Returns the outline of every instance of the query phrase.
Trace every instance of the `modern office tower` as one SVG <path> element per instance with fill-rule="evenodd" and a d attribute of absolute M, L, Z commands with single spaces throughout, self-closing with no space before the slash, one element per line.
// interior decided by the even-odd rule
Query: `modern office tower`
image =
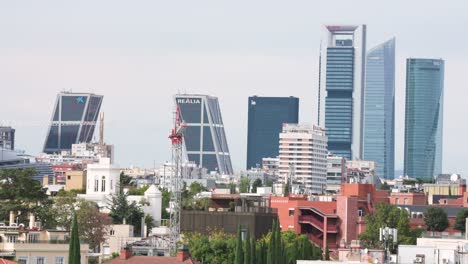
<path fill-rule="evenodd" d="M 326 187 L 327 173 L 327 137 L 323 129 L 315 126 L 292 124 L 284 124 L 282 132 L 279 137 L 279 182 L 288 183 L 291 188 L 293 193 L 320 194 L 324 192 Z"/>
<path fill-rule="evenodd" d="M 341 184 L 346 183 L 347 175 L 346 160 L 342 157 L 329 154 L 327 158 L 327 170 L 326 191 L 330 193 L 339 193 L 341 189 Z"/>
<path fill-rule="evenodd" d="M 411 58 L 407 60 L 406 83 L 406 98 L 405 139 L 404 174 L 414 178 L 432 178 L 442 172 L 442 140 L 443 118 L 443 101 L 444 79 L 444 61 L 440 59 L 425 59 Z"/>
<path fill-rule="evenodd" d="M 15 129 L 14 129 L 11 127 L 1 127 L 0 125 L 0 148 L 2 148 L 8 150 L 14 150 L 15 140 Z"/>
<path fill-rule="evenodd" d="M 188 160 L 193 162 L 209 171 L 215 171 L 220 174 L 233 175 L 233 170 L 220 108 L 218 98 L 206 95 L 182 94 L 175 95 L 175 103 L 179 108 L 183 120 L 187 125 L 184 135 L 184 151 Z"/>
<path fill-rule="evenodd" d="M 366 85 L 364 95 L 364 126 L 363 159 L 377 162 L 377 176 L 387 179 L 394 179 L 394 166 L 395 108 L 395 37 L 369 50 L 367 54 L 366 65 Z"/>
<path fill-rule="evenodd" d="M 321 75 L 324 79 L 326 89 L 325 106 L 325 126 L 328 138 L 328 149 L 332 154 L 343 157 L 347 159 L 360 159 L 362 155 L 363 108 L 365 75 L 366 25 L 355 26 L 325 26 L 325 33 L 326 45 L 321 46 L 326 49 L 322 51 Z"/>
<path fill-rule="evenodd" d="M 50 126 L 44 146 L 43 152 L 51 154 L 52 153 L 58 153 L 62 151 L 70 151 L 73 144 L 86 142 L 87 143 L 91 142 L 102 102 L 103 96 L 87 93 L 80 93 L 62 92 L 57 95 Z"/>
<path fill-rule="evenodd" d="M 247 150 L 247 169 L 260 167 L 262 163 L 262 158 L 272 157 L 273 158 L 278 155 L 278 149 L 277 142 L 279 142 L 279 132 L 281 134 L 283 123 L 298 123 L 299 109 L 299 98 L 293 97 L 260 97 L 254 96 L 248 98 L 248 127 Z"/>

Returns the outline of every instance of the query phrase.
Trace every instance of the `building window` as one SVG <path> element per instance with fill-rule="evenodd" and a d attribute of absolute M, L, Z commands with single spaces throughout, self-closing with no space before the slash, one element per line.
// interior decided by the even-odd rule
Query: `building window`
<path fill-rule="evenodd" d="M 408 198 L 404 198 L 404 204 L 407 205 L 408 203 Z"/>
<path fill-rule="evenodd" d="M 69 174 L 67 177 L 68 180 L 71 180 L 71 176 Z"/>
<path fill-rule="evenodd" d="M 395 200 L 395 204 L 398 205 L 399 203 L 399 198 L 396 198 Z"/>
<path fill-rule="evenodd" d="M 110 230 L 110 235 L 113 236 L 115 235 L 115 230 Z"/>
<path fill-rule="evenodd" d="M 39 239 L 39 234 L 29 234 L 28 237 L 28 242 L 33 243 L 37 242 Z"/>
<path fill-rule="evenodd" d="M 111 178 L 110 183 L 110 189 L 113 190 L 113 181 Z"/>
<path fill-rule="evenodd" d="M 65 264 L 65 257 L 61 256 L 59 257 L 55 257 L 54 260 L 54 264 Z"/>
<path fill-rule="evenodd" d="M 364 216 L 364 212 L 362 208 L 359 208 L 358 211 L 358 215 L 359 217 L 363 217 Z"/>
<path fill-rule="evenodd" d="M 23 264 L 29 264 L 28 259 L 28 257 L 24 256 L 18 256 L 17 259 L 18 263 Z"/>
<path fill-rule="evenodd" d="M 106 181 L 105 176 L 102 176 L 102 182 L 101 191 L 104 192 L 105 192 L 105 187 Z"/>
<path fill-rule="evenodd" d="M 45 257 L 36 257 L 35 259 L 35 263 L 33 264 L 43 264 L 47 263 L 45 261 Z"/>
<path fill-rule="evenodd" d="M 97 192 L 99 191 L 99 179 L 95 179 L 95 182 L 94 191 Z"/>
<path fill-rule="evenodd" d="M 289 216 L 294 216 L 294 209 L 289 209 Z"/>
<path fill-rule="evenodd" d="M 11 235 L 7 236 L 7 242 L 10 243 L 16 243 L 17 241 L 17 236 L 15 235 Z"/>

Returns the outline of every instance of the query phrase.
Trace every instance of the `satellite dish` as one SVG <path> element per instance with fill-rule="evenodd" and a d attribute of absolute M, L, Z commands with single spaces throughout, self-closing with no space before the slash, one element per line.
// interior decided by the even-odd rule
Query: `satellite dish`
<path fill-rule="evenodd" d="M 458 180 L 458 175 L 456 174 L 452 174 L 450 178 L 451 181 L 454 182 Z"/>

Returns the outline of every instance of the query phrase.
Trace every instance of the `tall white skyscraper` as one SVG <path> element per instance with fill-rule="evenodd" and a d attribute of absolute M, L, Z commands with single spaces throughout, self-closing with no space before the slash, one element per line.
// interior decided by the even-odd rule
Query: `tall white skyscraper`
<path fill-rule="evenodd" d="M 330 152 L 335 155 L 343 157 L 347 159 L 359 159 L 362 157 L 363 133 L 363 107 L 365 80 L 366 29 L 366 25 L 327 25 L 324 30 L 325 34 L 325 44 L 321 53 L 321 83 L 325 84 L 326 91 L 325 102 L 325 126 L 328 138 L 328 147 Z"/>
<path fill-rule="evenodd" d="M 327 137 L 324 130 L 319 127 L 307 125 L 289 124 L 284 124 L 282 133 L 280 133 L 279 146 L 279 172 L 280 182 L 288 183 L 302 193 L 311 194 L 320 194 L 324 192 L 326 186 L 327 164 Z"/>

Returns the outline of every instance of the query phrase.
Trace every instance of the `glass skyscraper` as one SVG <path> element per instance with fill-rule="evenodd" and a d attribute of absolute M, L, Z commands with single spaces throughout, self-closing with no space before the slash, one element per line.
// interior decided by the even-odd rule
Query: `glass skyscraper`
<path fill-rule="evenodd" d="M 102 102 L 103 96 L 87 93 L 75 93 L 63 92 L 58 94 L 52 116 L 51 123 L 44 145 L 43 152 L 48 153 L 58 153 L 61 151 L 70 151 L 73 144 L 86 142 L 87 143 L 91 142 L 93 136 L 96 123 Z"/>
<path fill-rule="evenodd" d="M 282 132 L 283 124 L 288 123 L 297 124 L 299 115 L 299 98 L 293 97 L 260 97 L 254 96 L 248 98 L 248 126 L 247 149 L 247 169 L 262 165 L 262 158 L 274 158 L 278 156 L 279 150 L 278 146 L 279 138 L 279 134 Z"/>
<path fill-rule="evenodd" d="M 322 67 L 324 67 L 325 75 L 326 94 L 325 103 L 325 126 L 328 139 L 328 150 L 335 155 L 343 157 L 348 160 L 353 159 L 361 159 L 362 155 L 363 106 L 365 53 L 366 47 L 366 25 L 359 26 L 325 26 L 326 37 L 326 54 L 322 54 Z"/>
<path fill-rule="evenodd" d="M 363 159 L 377 162 L 377 176 L 387 179 L 394 179 L 394 142 L 395 126 L 394 122 L 395 104 L 395 37 L 369 50 L 367 54 L 366 67 L 366 85 L 364 95 L 364 128 Z"/>
<path fill-rule="evenodd" d="M 442 172 L 442 140 L 443 118 L 443 101 L 444 79 L 444 61 L 440 59 L 425 59 L 411 58 L 407 59 L 406 80 L 406 98 L 405 141 L 405 147 L 404 170 L 405 175 L 415 178 L 432 178 Z"/>
<path fill-rule="evenodd" d="M 233 171 L 220 108 L 218 98 L 206 95 L 179 94 L 175 96 L 175 103 L 180 109 L 182 119 L 187 125 L 184 135 L 184 151 L 188 160 L 193 162 L 209 171 L 216 171 L 221 174 L 232 175 Z"/>

